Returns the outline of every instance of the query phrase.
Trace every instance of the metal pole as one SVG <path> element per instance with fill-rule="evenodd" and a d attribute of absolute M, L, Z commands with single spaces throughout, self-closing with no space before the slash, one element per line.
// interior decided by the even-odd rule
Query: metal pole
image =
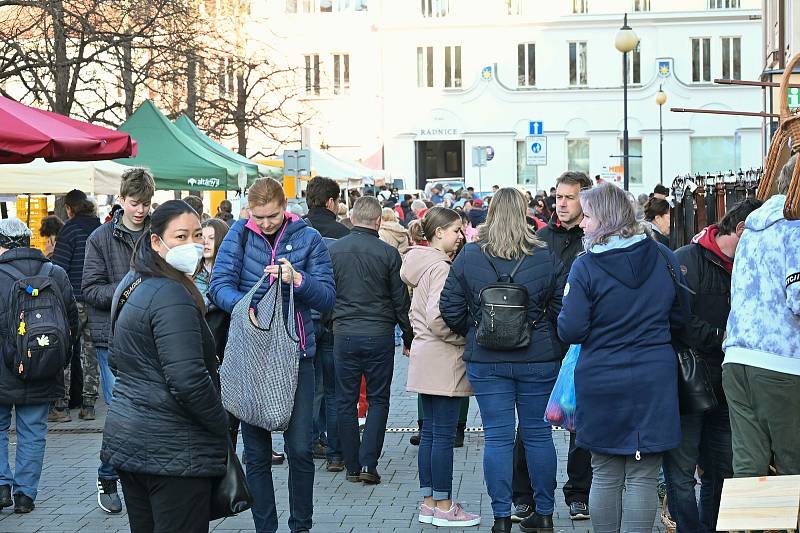
<path fill-rule="evenodd" d="M 479 172 L 479 194 L 482 193 L 482 166 L 478 166 Z"/>
<path fill-rule="evenodd" d="M 663 104 L 659 104 L 659 123 L 660 145 L 660 184 L 663 185 L 663 124 L 662 120 L 663 114 Z"/>
<path fill-rule="evenodd" d="M 628 67 L 627 58 L 629 53 L 625 52 L 623 55 L 623 89 L 624 111 L 623 151 L 624 179 L 624 190 L 629 191 L 629 182 L 630 178 L 629 171 L 629 150 L 628 127 L 628 102 L 627 89 Z"/>

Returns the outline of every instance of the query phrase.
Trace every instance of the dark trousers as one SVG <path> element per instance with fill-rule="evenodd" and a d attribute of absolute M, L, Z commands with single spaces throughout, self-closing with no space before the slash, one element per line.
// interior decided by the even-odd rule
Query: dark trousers
<path fill-rule="evenodd" d="M 341 460 L 342 454 L 338 434 L 338 424 L 336 392 L 336 382 L 334 356 L 334 338 L 333 333 L 315 322 L 316 353 L 315 360 L 316 389 L 314 404 L 314 414 L 315 418 L 313 440 L 319 439 L 325 432 L 327 445 L 326 454 L 328 459 Z"/>
<path fill-rule="evenodd" d="M 461 398 L 461 401 L 459 411 L 458 426 L 466 427 L 469 409 L 470 397 L 466 396 Z M 417 404 L 418 410 L 418 422 L 424 422 L 425 416 L 423 405 L 422 395 L 418 395 L 418 400 Z"/>
<path fill-rule="evenodd" d="M 196 533 L 209 531 L 210 506 L 213 478 L 177 477 L 141 474 L 117 470 L 121 482 L 130 525 L 130 533 L 170 533 L 177 532 Z"/>
<path fill-rule="evenodd" d="M 289 529 L 293 532 L 311 529 L 313 510 L 313 492 L 315 468 L 311 446 L 313 418 L 312 412 L 314 392 L 314 361 L 310 359 L 302 359 L 299 366 L 298 381 L 292 415 L 288 426 L 284 433 L 284 445 L 289 466 L 288 492 L 289 496 Z M 272 478 L 272 439 L 271 432 L 242 421 L 241 426 L 242 438 L 247 459 L 245 467 L 247 482 L 254 500 L 252 512 L 256 533 L 275 533 L 278 528 L 278 521 L 275 500 L 275 490 Z"/>
<path fill-rule="evenodd" d="M 681 426 L 682 440 L 680 446 L 664 454 L 663 466 L 667 487 L 669 510 L 681 533 L 706 533 L 715 531 L 724 479 L 733 477 L 731 435 L 728 407 L 724 405 L 705 413 L 681 415 Z M 700 464 L 703 471 L 699 506 L 695 492 L 695 469 Z"/>
<path fill-rule="evenodd" d="M 575 443 L 575 433 L 570 433 L 569 448 L 567 466 L 568 480 L 562 488 L 567 506 L 575 502 L 581 502 L 588 505 L 589 494 L 592 481 L 591 452 L 582 448 L 577 447 Z M 514 473 L 512 482 L 513 498 L 514 505 L 533 505 L 534 500 L 532 486 L 528 471 L 525 450 L 521 440 L 519 432 L 517 432 L 514 453 Z"/>
<path fill-rule="evenodd" d="M 349 472 L 358 472 L 363 466 L 372 469 L 376 468 L 383 446 L 389 410 L 390 393 L 393 374 L 393 363 L 395 347 L 393 333 L 382 336 L 353 336 L 336 334 L 334 342 L 335 371 L 337 380 L 339 439 L 344 461 Z M 359 439 L 359 432 L 357 406 L 362 376 L 366 378 L 367 397 L 369 408 L 362 439 Z"/>

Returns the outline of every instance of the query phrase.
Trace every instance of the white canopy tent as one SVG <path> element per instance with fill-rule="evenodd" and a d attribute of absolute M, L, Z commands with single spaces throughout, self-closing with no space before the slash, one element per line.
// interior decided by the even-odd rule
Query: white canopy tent
<path fill-rule="evenodd" d="M 0 165 L 0 195 L 27 194 L 41 193 L 48 194 L 65 194 L 74 189 L 82 190 L 87 194 L 103 194 L 114 195 L 118 194 L 122 173 L 131 167 L 108 161 L 72 162 L 47 162 L 42 159 L 37 159 L 31 163 L 21 164 L 8 164 Z"/>

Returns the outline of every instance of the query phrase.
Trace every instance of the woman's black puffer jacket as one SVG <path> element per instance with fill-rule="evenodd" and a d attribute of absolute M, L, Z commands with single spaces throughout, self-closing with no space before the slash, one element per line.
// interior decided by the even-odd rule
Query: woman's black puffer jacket
<path fill-rule="evenodd" d="M 114 326 L 110 351 L 111 365 L 117 376 L 113 401 L 106 419 L 100 458 L 118 469 L 136 473 L 181 477 L 216 477 L 224 474 L 227 454 L 227 414 L 222 406 L 217 386 L 217 367 L 214 340 L 190 292 L 179 282 L 167 278 L 143 277 L 122 308 Z M 112 308 L 114 314 L 121 294 L 137 275 L 130 273 L 119 285 Z"/>

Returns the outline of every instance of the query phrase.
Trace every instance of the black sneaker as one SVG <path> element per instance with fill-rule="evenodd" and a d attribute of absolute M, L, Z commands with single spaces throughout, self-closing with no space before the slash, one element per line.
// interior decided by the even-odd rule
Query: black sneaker
<path fill-rule="evenodd" d="M 96 420 L 95 407 L 92 405 L 85 405 L 81 407 L 79 414 L 79 418 L 83 420 Z"/>
<path fill-rule="evenodd" d="M 117 491 L 117 480 L 98 479 L 97 483 L 98 491 L 98 505 L 104 512 L 112 514 L 119 514 L 122 510 L 122 504 Z"/>
<path fill-rule="evenodd" d="M 326 470 L 329 472 L 340 472 L 345 470 L 345 466 L 343 460 L 334 458 L 332 459 L 327 459 Z"/>
<path fill-rule="evenodd" d="M 346 475 L 346 479 L 347 481 L 356 483 L 361 482 L 360 473 L 361 472 L 356 471 L 354 472 L 348 471 Z"/>
<path fill-rule="evenodd" d="M 512 520 L 508 517 L 495 517 L 493 526 L 490 533 L 511 533 L 512 527 Z"/>
<path fill-rule="evenodd" d="M 554 529 L 552 519 L 552 515 L 541 515 L 535 512 L 519 524 L 519 530 L 523 533 L 553 533 Z"/>
<path fill-rule="evenodd" d="M 2 485 L 0 488 L 0 510 L 6 507 L 11 507 L 13 504 L 11 494 L 11 486 L 6 485 Z"/>
<path fill-rule="evenodd" d="M 511 516 L 511 521 L 517 523 L 522 521 L 530 516 L 535 510 L 533 506 L 525 504 L 516 505 L 514 513 Z"/>
<path fill-rule="evenodd" d="M 409 438 L 410 445 L 419 446 L 420 442 L 420 435 L 421 434 L 417 433 L 413 435 Z"/>
<path fill-rule="evenodd" d="M 375 468 L 371 469 L 367 467 L 363 467 L 360 473 L 359 477 L 361 481 L 367 484 L 379 484 L 381 480 L 381 476 L 380 476 Z"/>
<path fill-rule="evenodd" d="M 589 509 L 587 503 L 577 501 L 573 502 L 569 505 L 569 512 L 571 520 L 586 520 L 590 519 Z"/>
<path fill-rule="evenodd" d="M 21 493 L 14 494 L 14 513 L 19 514 L 25 514 L 29 513 L 34 510 L 35 506 L 33 500 L 29 497 Z"/>

